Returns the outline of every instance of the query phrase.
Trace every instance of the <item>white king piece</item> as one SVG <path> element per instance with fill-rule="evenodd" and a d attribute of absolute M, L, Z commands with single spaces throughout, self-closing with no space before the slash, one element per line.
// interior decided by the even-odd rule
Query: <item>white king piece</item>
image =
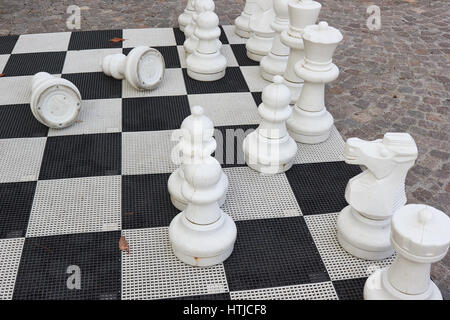
<path fill-rule="evenodd" d="M 156 88 L 161 82 L 163 78 L 165 70 L 165 64 L 164 59 L 158 50 L 145 46 L 139 46 L 130 51 L 126 57 L 124 54 L 115 54 L 106 56 L 102 61 L 101 65 L 105 74 L 114 78 L 120 80 L 125 78 L 135 89 L 142 90 L 148 90 Z"/>
<path fill-rule="evenodd" d="M 251 18 L 261 12 L 264 11 L 268 4 L 268 0 L 246 0 L 244 9 L 240 16 L 236 18 L 235 23 L 235 33 L 241 37 L 245 38 L 249 38 L 251 36 L 250 23 Z"/>
<path fill-rule="evenodd" d="M 391 242 L 398 254 L 392 265 L 386 268 L 377 270 L 367 279 L 364 289 L 364 299 L 369 300 L 443 300 L 442 295 L 438 288 L 430 279 L 430 272 L 431 264 L 444 258 L 448 251 L 450 240 L 450 219 L 445 213 L 429 206 L 414 204 L 403 206 L 395 215 L 392 220 Z"/>
<path fill-rule="evenodd" d="M 197 106 L 192 107 L 192 114 L 182 121 L 180 133 L 180 139 L 174 150 L 177 156 L 181 152 L 181 166 L 171 174 L 168 180 L 168 189 L 173 205 L 181 211 L 186 208 L 188 201 L 183 195 L 182 191 L 182 187 L 185 181 L 184 171 L 183 173 L 184 164 L 192 163 L 195 161 L 202 161 L 202 159 L 207 158 L 214 152 L 217 146 L 216 140 L 213 137 L 214 129 L 212 121 L 204 115 L 203 107 Z M 228 179 L 222 169 L 222 172 L 219 183 L 224 190 L 226 191 L 228 187 Z M 219 206 L 223 205 L 226 197 L 226 193 L 218 200 Z"/>
<path fill-rule="evenodd" d="M 195 0 L 188 0 L 187 5 L 183 13 L 178 17 L 178 21 L 180 29 L 180 30 L 184 32 L 186 26 L 190 24 L 192 20 L 193 15 L 195 11 L 194 4 Z"/>
<path fill-rule="evenodd" d="M 286 171 L 292 166 L 292 162 L 297 152 L 297 145 L 287 132 L 285 122 L 293 112 L 289 105 L 290 95 L 290 90 L 282 83 L 284 79 L 280 76 L 274 76 L 274 83 L 265 87 L 262 94 L 262 103 L 258 106 L 258 111 L 262 118 L 261 123 L 258 128 L 247 136 L 243 142 L 243 146 L 246 162 L 251 168 L 262 173 L 269 174 L 274 174 Z"/>
<path fill-rule="evenodd" d="M 334 80 L 338 77 L 339 71 L 336 65 L 332 63 L 332 56 L 338 44 L 343 38 L 339 30 L 329 26 L 326 22 L 321 22 L 317 25 L 313 25 L 305 27 L 303 37 L 305 55 L 304 60 L 295 66 L 295 70 L 298 76 L 302 78 L 304 82 L 299 99 L 295 105 L 292 117 L 288 120 L 287 125 L 290 135 L 297 141 L 302 143 L 315 144 L 325 141 L 329 137 L 334 120 L 331 114 L 326 110 L 325 103 L 325 84 Z"/>
<path fill-rule="evenodd" d="M 362 165 L 368 169 L 350 179 L 345 191 L 345 197 L 349 205 L 342 210 L 337 220 L 337 235 L 339 242 L 344 249 L 354 256 L 368 260 L 377 260 L 386 258 L 393 254 L 393 249 L 389 240 L 391 219 L 395 212 L 407 202 L 405 191 L 405 180 L 408 170 L 413 166 L 418 154 L 416 145 L 412 137 L 407 133 L 386 133 L 383 139 L 371 141 L 365 141 L 358 138 L 351 138 L 347 140 L 344 154 L 346 163 L 358 165 Z"/>
<path fill-rule="evenodd" d="M 32 113 L 39 122 L 51 128 L 63 128 L 71 125 L 76 119 L 80 111 L 82 101 L 80 92 L 74 84 L 65 79 L 53 76 L 45 72 L 41 72 L 34 75 L 32 79 L 31 90 L 31 98 L 30 105 Z"/>
<path fill-rule="evenodd" d="M 271 25 L 275 18 L 275 13 L 273 9 L 273 5 L 272 0 L 267 0 L 262 3 L 264 10 L 256 14 L 252 15 L 249 26 L 252 33 L 246 44 L 247 55 L 250 60 L 259 61 L 270 52 L 272 45 L 276 32 L 272 29 Z"/>

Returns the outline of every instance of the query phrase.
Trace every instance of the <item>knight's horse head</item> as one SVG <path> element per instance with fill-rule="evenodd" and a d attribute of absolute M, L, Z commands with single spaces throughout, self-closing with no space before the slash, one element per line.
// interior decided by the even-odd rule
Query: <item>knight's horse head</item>
<path fill-rule="evenodd" d="M 418 153 L 415 142 L 411 136 L 407 133 L 386 133 L 383 138 L 372 141 L 367 141 L 357 138 L 349 138 L 346 143 L 344 154 L 346 163 L 353 164 L 364 165 L 379 179 L 387 176 L 395 166 L 402 164 L 409 164 L 404 168 L 407 170 L 413 165 Z"/>

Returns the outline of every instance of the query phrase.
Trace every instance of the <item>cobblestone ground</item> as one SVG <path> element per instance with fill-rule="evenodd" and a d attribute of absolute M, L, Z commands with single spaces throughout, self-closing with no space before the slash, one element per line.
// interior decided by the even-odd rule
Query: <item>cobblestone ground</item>
<path fill-rule="evenodd" d="M 388 131 L 408 131 L 414 138 L 419 148 L 419 157 L 415 166 L 409 173 L 407 179 L 407 195 L 410 203 L 425 203 L 450 213 L 450 141 L 449 97 L 450 87 L 449 69 L 450 47 L 450 2 L 446 0 L 388 0 L 380 1 L 319 0 L 323 5 L 320 17 L 341 30 L 345 39 L 338 47 L 334 60 L 341 72 L 339 78 L 327 87 L 326 100 L 328 108 L 335 118 L 335 123 L 344 138 L 355 136 L 370 140 L 380 138 Z M 187 0 L 106 0 L 64 1 L 36 0 L 1 0 L 0 5 L 0 35 L 66 31 L 67 6 L 75 4 L 82 8 L 81 30 L 91 30 L 120 28 L 171 27 L 177 25 L 177 18 L 184 8 Z M 245 0 L 216 0 L 216 10 L 222 24 L 232 24 L 243 8 Z M 433 265 L 432 276 L 446 297 L 450 299 L 450 254 L 445 259 Z M 371 31 L 366 26 L 367 15 L 366 10 L 370 4 L 377 4 L 381 10 L 381 30 Z"/>

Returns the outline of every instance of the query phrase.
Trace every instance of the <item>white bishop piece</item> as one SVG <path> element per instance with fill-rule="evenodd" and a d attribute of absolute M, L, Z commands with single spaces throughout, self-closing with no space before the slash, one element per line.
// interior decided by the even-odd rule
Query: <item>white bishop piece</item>
<path fill-rule="evenodd" d="M 264 10 L 265 6 L 266 6 L 267 0 L 246 0 L 244 9 L 240 16 L 236 18 L 235 23 L 235 33 L 241 37 L 245 38 L 249 38 L 251 36 L 250 23 L 251 18 Z"/>
<path fill-rule="evenodd" d="M 262 118 L 261 123 L 258 128 L 247 136 L 243 142 L 243 146 L 246 162 L 251 168 L 262 173 L 269 174 L 274 174 L 286 171 L 292 166 L 293 159 L 297 152 L 297 145 L 287 132 L 285 123 L 293 111 L 289 105 L 290 95 L 290 90 L 283 83 L 283 78 L 280 76 L 275 76 L 274 83 L 265 87 L 262 94 L 262 103 L 258 106 L 258 111 Z"/>
<path fill-rule="evenodd" d="M 202 161 L 210 156 L 215 150 L 217 146 L 216 140 L 213 138 L 214 128 L 213 124 L 209 118 L 205 116 L 203 108 L 195 105 L 192 109 L 192 114 L 183 120 L 180 131 L 181 135 L 179 142 L 174 149 L 179 153 L 181 152 L 181 166 L 171 174 L 168 180 L 168 190 L 170 194 L 171 200 L 174 206 L 181 211 L 186 208 L 188 201 L 183 195 L 182 191 L 182 187 L 185 181 L 185 177 L 183 169 L 185 165 L 197 161 Z M 223 170 L 218 183 L 225 191 L 223 195 L 218 201 L 220 207 L 225 201 L 226 195 L 226 191 L 228 187 L 228 179 Z"/>
<path fill-rule="evenodd" d="M 165 65 L 164 58 L 158 50 L 145 46 L 139 46 L 130 51 L 128 55 L 120 54 L 107 55 L 102 61 L 101 65 L 105 74 L 114 78 L 120 80 L 125 78 L 133 87 L 139 90 L 148 90 L 156 88 L 161 82 L 163 78 L 165 70 Z"/>
<path fill-rule="evenodd" d="M 276 33 L 272 28 L 271 25 L 275 18 L 275 13 L 273 7 L 273 0 L 268 0 L 260 2 L 264 10 L 258 13 L 251 16 L 249 26 L 252 33 L 246 44 L 247 55 L 250 59 L 255 61 L 259 61 L 270 52 Z"/>
<path fill-rule="evenodd" d="M 412 137 L 407 133 L 386 133 L 383 139 L 372 141 L 366 141 L 356 138 L 351 138 L 347 140 L 344 154 L 346 163 L 358 165 L 362 165 L 368 169 L 350 179 L 345 191 L 345 197 L 349 205 L 341 211 L 337 223 L 337 235 L 339 242 L 344 249 L 354 256 L 368 260 L 377 260 L 386 258 L 393 254 L 393 249 L 389 240 L 391 219 L 395 212 L 407 202 L 405 191 L 405 180 L 408 170 L 413 166 L 418 154 L 416 145 Z"/>
<path fill-rule="evenodd" d="M 280 38 L 281 32 L 287 30 L 289 25 L 288 4 L 289 0 L 273 0 L 273 7 L 276 15 L 274 20 L 271 25 L 272 28 L 276 33 L 270 53 L 267 56 L 263 57 L 260 63 L 260 69 L 262 77 L 268 81 L 272 82 L 275 75 L 283 75 L 286 69 L 289 53 L 289 48 L 282 43 Z"/>
<path fill-rule="evenodd" d="M 325 84 L 334 80 L 338 77 L 339 71 L 335 64 L 332 63 L 332 56 L 337 46 L 343 37 L 339 30 L 329 26 L 326 22 L 321 22 L 317 25 L 312 25 L 304 28 L 303 38 L 305 54 L 304 60 L 295 66 L 295 70 L 298 76 L 302 78 L 304 82 L 299 99 L 295 105 L 292 117 L 288 120 L 287 125 L 290 134 L 297 142 L 312 144 L 323 142 L 329 137 L 334 120 L 331 114 L 326 110 L 324 98 L 325 91 Z"/>
<path fill-rule="evenodd" d="M 31 87 L 31 98 L 30 105 L 32 113 L 39 122 L 51 128 L 63 128 L 72 124 L 76 119 L 80 111 L 82 99 L 79 91 L 75 85 L 66 79 L 55 77 L 45 72 L 39 72 L 33 76 Z"/>
<path fill-rule="evenodd" d="M 450 218 L 444 213 L 434 208 L 425 205 L 411 204 L 403 207 L 392 218 L 391 242 L 398 255 L 391 266 L 375 271 L 366 281 L 364 289 L 364 299 L 369 300 L 442 300 L 442 295 L 438 288 L 430 279 L 430 272 L 431 264 L 444 258 L 447 253 L 450 242 Z"/>
<path fill-rule="evenodd" d="M 283 44 L 290 48 L 290 51 L 287 66 L 284 74 L 285 84 L 291 89 L 291 105 L 295 103 L 298 99 L 302 88 L 303 80 L 296 74 L 294 69 L 298 62 L 302 61 L 304 57 L 304 48 L 302 36 L 303 36 L 304 28 L 309 25 L 315 24 L 319 15 L 321 8 L 321 4 L 315 1 L 309 0 L 293 0 L 288 3 L 289 23 L 289 28 L 281 33 L 280 39 Z"/>
<path fill-rule="evenodd" d="M 200 154 L 201 159 L 195 159 L 189 163 L 183 163 L 184 182 L 181 189 L 183 197 L 188 201 L 186 209 L 177 215 L 172 221 L 169 228 L 169 237 L 174 253 L 181 261 L 194 266 L 209 266 L 221 263 L 229 257 L 233 250 L 237 232 L 235 224 L 231 217 L 223 212 L 218 203 L 219 199 L 223 198 L 226 192 L 226 186 L 222 183 L 223 171 L 217 160 L 209 155 L 205 158 Z M 197 116 L 201 116 L 200 109 L 194 111 Z"/>
<path fill-rule="evenodd" d="M 194 4 L 195 0 L 188 0 L 187 5 L 183 13 L 178 17 L 178 21 L 180 29 L 180 30 L 184 32 L 186 26 L 190 24 L 192 20 L 195 9 Z"/>
<path fill-rule="evenodd" d="M 221 32 L 219 26 L 219 18 L 214 12 L 214 4 L 211 0 L 212 6 L 205 3 L 205 11 L 199 13 L 196 19 L 196 26 L 194 34 L 198 39 L 198 43 L 193 53 L 188 55 L 186 59 L 187 73 L 193 79 L 201 81 L 214 81 L 220 79 L 225 76 L 227 61 L 220 51 L 221 43 L 219 47 L 218 43 Z"/>

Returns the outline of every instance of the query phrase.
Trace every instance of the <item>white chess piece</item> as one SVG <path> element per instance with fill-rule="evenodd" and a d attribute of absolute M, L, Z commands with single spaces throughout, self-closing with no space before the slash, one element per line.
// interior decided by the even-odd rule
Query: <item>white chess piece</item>
<path fill-rule="evenodd" d="M 280 38 L 281 32 L 287 30 L 289 25 L 288 4 L 289 0 L 273 0 L 273 6 L 275 13 L 275 20 L 272 22 L 271 27 L 276 33 L 271 50 L 267 56 L 263 57 L 260 63 L 260 69 L 262 77 L 268 81 L 272 82 L 275 75 L 283 75 L 286 69 L 287 63 L 289 56 L 289 48 L 282 43 Z"/>
<path fill-rule="evenodd" d="M 366 281 L 364 288 L 364 299 L 369 300 L 443 300 L 442 295 L 438 288 L 430 279 L 430 270 L 431 264 L 444 258 L 447 253 L 450 242 L 450 219 L 446 214 L 430 206 L 414 204 L 409 204 L 397 211 L 392 219 L 391 236 L 390 238 L 393 246 L 398 254 L 392 265 L 386 268 L 376 270 Z"/>
<path fill-rule="evenodd" d="M 33 76 L 31 87 L 31 96 L 30 105 L 32 113 L 39 122 L 51 128 L 63 128 L 71 125 L 76 119 L 80 111 L 82 100 L 80 92 L 75 85 L 66 79 L 55 77 L 45 72 L 39 72 Z"/>
<path fill-rule="evenodd" d="M 194 4 L 195 0 L 188 0 L 187 5 L 183 13 L 178 17 L 178 21 L 180 29 L 180 30 L 184 32 L 186 26 L 190 24 L 192 20 L 193 15 L 195 11 L 195 9 Z"/>
<path fill-rule="evenodd" d="M 339 30 L 329 26 L 326 22 L 321 22 L 317 25 L 311 25 L 304 28 L 303 40 L 304 44 L 305 55 L 304 59 L 295 66 L 295 70 L 298 76 L 302 78 L 304 82 L 299 99 L 295 105 L 292 117 L 288 120 L 287 125 L 290 135 L 298 142 L 312 144 L 323 142 L 329 137 L 334 120 L 331 114 L 326 110 L 324 98 L 325 92 L 325 84 L 334 80 L 339 76 L 339 71 L 336 65 L 332 63 L 332 56 L 338 44 L 343 38 Z"/>
<path fill-rule="evenodd" d="M 221 52 L 217 42 L 221 33 L 219 26 L 219 18 L 213 11 L 207 10 L 199 14 L 197 18 L 197 26 L 194 34 L 199 40 L 195 50 L 192 54 L 188 55 L 186 59 L 187 73 L 193 79 L 201 81 L 214 81 L 222 78 L 225 76 L 227 61 L 225 57 Z"/>
<path fill-rule="evenodd" d="M 271 24 L 275 18 L 275 12 L 274 12 L 272 0 L 268 0 L 265 4 L 264 10 L 259 13 L 252 15 L 251 17 L 249 26 L 252 33 L 246 44 L 247 55 L 250 60 L 259 61 L 270 52 L 276 32 L 272 29 Z"/>
<path fill-rule="evenodd" d="M 252 16 L 256 15 L 261 12 L 265 10 L 270 4 L 270 0 L 246 0 L 245 6 L 243 11 L 240 16 L 235 19 L 235 33 L 241 37 L 245 38 L 249 38 L 251 36 L 250 23 Z"/>
<path fill-rule="evenodd" d="M 405 181 L 408 170 L 413 166 L 418 154 L 416 145 L 412 137 L 407 133 L 386 133 L 383 139 L 371 141 L 366 141 L 356 138 L 351 138 L 347 140 L 344 154 L 346 163 L 362 165 L 368 169 L 350 179 L 345 191 L 345 198 L 349 205 L 342 210 L 337 221 L 337 236 L 340 244 L 349 253 L 357 257 L 368 260 L 377 260 L 386 258 L 393 254 L 393 249 L 389 240 L 391 219 L 395 212 L 406 204 Z"/>
<path fill-rule="evenodd" d="M 158 50 L 145 46 L 139 46 L 130 51 L 126 57 L 124 54 L 114 54 L 104 57 L 101 64 L 103 71 L 106 75 L 114 77 L 116 79 L 126 79 L 135 89 L 142 90 L 150 90 L 156 88 L 161 82 L 163 78 L 165 70 L 165 65 L 164 58 Z"/>
<path fill-rule="evenodd" d="M 289 56 L 285 73 L 284 74 L 285 83 L 291 90 L 291 104 L 293 105 L 299 98 L 303 83 L 303 80 L 296 73 L 294 69 L 298 62 L 302 61 L 304 57 L 303 33 L 306 26 L 315 24 L 319 15 L 321 8 L 321 4 L 315 1 L 309 0 L 294 0 L 289 2 L 288 6 L 289 18 L 289 28 L 281 33 L 280 39 L 283 44 L 290 48 Z"/>
<path fill-rule="evenodd" d="M 182 187 L 183 196 L 189 201 L 185 210 L 177 215 L 172 221 L 169 227 L 169 237 L 174 253 L 181 261 L 194 266 L 209 266 L 221 263 L 229 257 L 233 250 L 237 233 L 236 226 L 232 218 L 221 210 L 217 201 L 224 195 L 225 190 L 220 181 L 222 170 L 220 165 L 216 159 L 210 156 L 196 163 L 184 165 L 185 182 Z"/>
<path fill-rule="evenodd" d="M 204 158 L 208 157 L 215 151 L 217 144 L 213 137 L 214 127 L 210 119 L 204 115 L 203 107 L 197 106 L 192 107 L 192 114 L 183 120 L 181 126 L 179 143 L 175 147 L 176 153 L 181 153 L 181 166 L 174 171 L 170 176 L 168 180 L 168 189 L 172 203 L 175 207 L 181 211 L 185 209 L 188 202 L 182 193 L 182 186 L 185 181 L 183 169 L 184 164 L 192 163 L 196 160 L 200 161 Z M 222 169 L 222 172 L 219 183 L 224 190 L 226 191 L 228 187 L 228 179 Z M 224 195 L 218 200 L 219 206 L 223 206 L 226 196 L 226 192 Z"/>
<path fill-rule="evenodd" d="M 258 111 L 262 118 L 261 123 L 258 128 L 247 136 L 243 142 L 243 146 L 246 162 L 250 167 L 257 171 L 268 174 L 274 174 L 286 171 L 292 166 L 293 159 L 297 152 L 297 145 L 287 132 L 285 123 L 293 111 L 289 105 L 290 97 L 290 90 L 283 83 L 283 79 L 280 75 L 274 77 L 274 83 L 265 87 L 262 94 L 262 102 L 258 108 Z"/>

